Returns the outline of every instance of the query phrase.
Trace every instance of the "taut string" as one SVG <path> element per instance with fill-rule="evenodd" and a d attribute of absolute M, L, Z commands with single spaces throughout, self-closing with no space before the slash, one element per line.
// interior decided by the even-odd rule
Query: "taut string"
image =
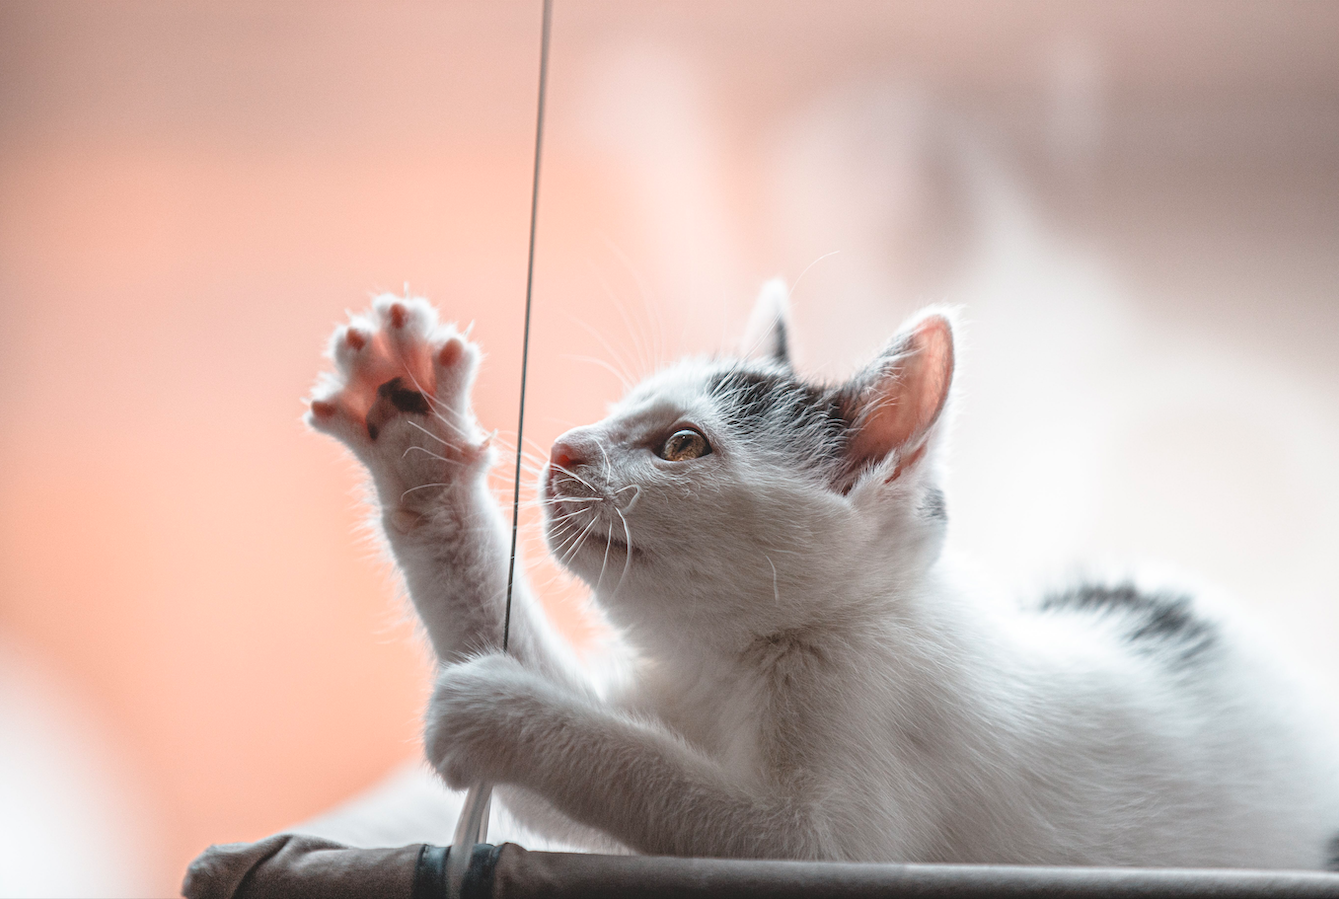
<path fill-rule="evenodd" d="M 513 500 L 513 518 L 505 608 L 502 651 L 507 652 L 516 562 L 520 482 L 522 470 L 522 441 L 525 410 L 528 351 L 531 317 L 538 204 L 546 94 L 552 0 L 544 0 L 536 129 L 529 236 L 524 327 Z"/>
<path fill-rule="evenodd" d="M 502 644 L 502 651 L 507 653 L 515 577 L 519 516 L 519 498 L 522 461 L 528 355 L 533 288 L 537 218 L 550 39 L 552 0 L 544 0 L 543 7 L 536 129 L 529 235 L 524 326 L 513 498 L 513 513 Z M 491 783 L 479 782 L 469 788 L 456 829 L 446 867 L 447 893 L 448 897 L 459 897 L 473 847 L 485 836 L 492 789 Z"/>

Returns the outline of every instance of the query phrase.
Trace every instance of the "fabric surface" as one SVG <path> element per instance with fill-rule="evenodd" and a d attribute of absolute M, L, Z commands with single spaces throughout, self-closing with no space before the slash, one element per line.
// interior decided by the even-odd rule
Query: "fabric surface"
<path fill-rule="evenodd" d="M 1256 897 L 1339 897 L 1339 875 L 1313 872 L 1214 870 L 1063 868 L 971 865 L 916 865 L 679 858 L 534 852 L 509 844 L 476 846 L 461 894 L 468 899 L 598 899 L 633 896 L 643 899 L 754 896 L 781 899 L 863 899 L 867 897 L 915 897 L 919 899 L 986 899 L 1038 897 L 1049 899 L 1154 899 L 1224 899 Z M 212 846 L 191 865 L 182 889 L 187 899 L 358 899 L 438 899 L 445 896 L 445 847 L 416 844 L 393 849 L 358 849 L 307 836 L 282 834 L 251 844 Z"/>
<path fill-rule="evenodd" d="M 360 899 L 377 896 L 386 899 L 412 899 L 416 871 L 425 845 L 417 844 L 387 849 L 354 849 L 324 839 L 294 834 L 279 834 L 254 843 L 212 845 L 189 866 L 181 890 L 186 899 Z"/>

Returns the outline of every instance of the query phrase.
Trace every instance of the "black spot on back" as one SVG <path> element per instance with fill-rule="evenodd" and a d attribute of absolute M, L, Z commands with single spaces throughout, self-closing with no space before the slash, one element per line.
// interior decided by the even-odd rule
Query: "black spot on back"
<path fill-rule="evenodd" d="M 1326 849 L 1325 869 L 1331 871 L 1339 872 L 1339 835 L 1337 835 L 1328 842 Z"/>
<path fill-rule="evenodd" d="M 946 522 L 948 517 L 945 497 L 941 489 L 932 486 L 926 493 L 919 508 L 919 512 L 923 517 Z"/>
<path fill-rule="evenodd" d="M 379 386 L 377 393 L 379 397 L 387 398 L 400 411 L 427 415 L 431 409 L 426 397 L 419 391 L 405 387 L 403 378 L 397 377 Z"/>
<path fill-rule="evenodd" d="M 1141 593 L 1130 583 L 1115 585 L 1083 585 L 1046 597 L 1038 608 L 1044 612 L 1080 612 L 1119 617 L 1124 624 L 1123 633 L 1125 641 L 1138 651 L 1157 654 L 1166 654 L 1174 661 L 1187 662 L 1213 645 L 1217 636 L 1213 625 L 1195 614 L 1189 596 L 1161 593 Z"/>

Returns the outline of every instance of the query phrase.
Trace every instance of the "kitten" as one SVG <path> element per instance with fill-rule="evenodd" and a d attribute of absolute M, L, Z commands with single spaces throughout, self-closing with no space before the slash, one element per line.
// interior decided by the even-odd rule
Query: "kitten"
<path fill-rule="evenodd" d="M 536 831 L 596 848 L 679 855 L 936 862 L 1316 868 L 1326 864 L 1339 824 L 1337 749 L 1295 702 L 1290 686 L 1231 629 L 1176 593 L 1142 591 L 1129 584 L 1078 584 L 1029 608 L 1001 609 L 962 587 L 941 554 L 947 523 L 940 468 L 955 365 L 950 317 L 932 310 L 912 320 L 868 367 L 845 384 L 819 385 L 799 379 L 787 361 L 783 286 L 772 283 L 759 301 L 757 351 L 748 358 L 687 359 L 637 385 L 601 422 L 567 432 L 555 443 L 540 486 L 548 543 L 565 566 L 588 582 L 627 650 L 598 666 L 580 665 L 517 577 L 508 655 L 500 655 L 509 530 L 485 482 L 494 454 L 469 405 L 479 351 L 422 300 L 384 296 L 333 335 L 330 349 L 337 371 L 318 382 L 307 421 L 348 446 L 372 474 L 389 543 L 442 666 L 427 714 L 425 743 L 429 761 L 452 787 L 490 780 L 509 809 Z"/>

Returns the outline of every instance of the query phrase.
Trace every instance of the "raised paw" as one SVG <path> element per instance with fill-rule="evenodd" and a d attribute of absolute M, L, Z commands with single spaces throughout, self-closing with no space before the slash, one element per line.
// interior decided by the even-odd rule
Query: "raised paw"
<path fill-rule="evenodd" d="M 400 523 L 412 524 L 436 488 L 447 487 L 478 468 L 487 455 L 488 440 L 480 431 L 470 407 L 469 393 L 480 354 L 451 324 L 438 324 L 436 310 L 422 298 L 383 296 L 374 299 L 372 311 L 352 316 L 350 323 L 335 329 L 328 350 L 336 371 L 323 374 L 313 391 L 306 420 L 313 428 L 331 434 L 349 447 L 371 470 L 383 503 Z"/>

